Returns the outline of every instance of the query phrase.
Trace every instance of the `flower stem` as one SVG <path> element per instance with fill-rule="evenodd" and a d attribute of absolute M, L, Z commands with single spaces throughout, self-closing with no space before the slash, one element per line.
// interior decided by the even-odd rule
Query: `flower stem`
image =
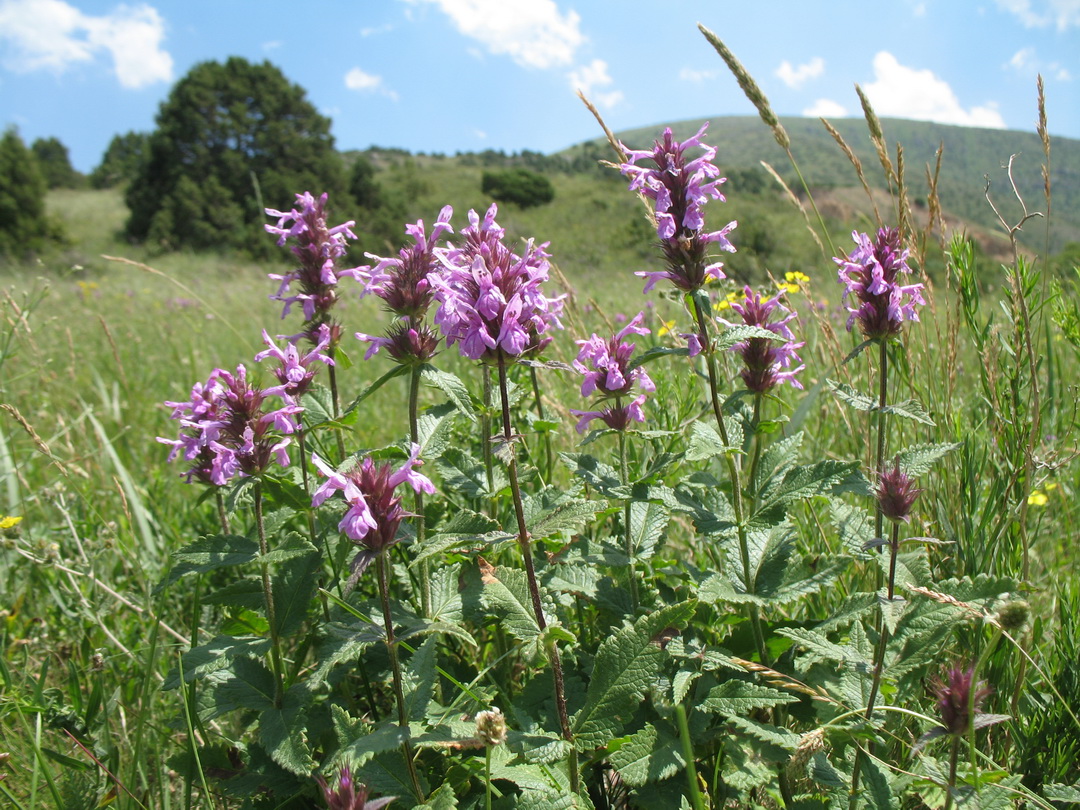
<path fill-rule="evenodd" d="M 381 551 L 376 557 L 379 589 L 384 621 L 387 647 L 391 663 L 394 695 L 397 706 L 399 725 L 407 736 L 409 728 L 403 689 L 401 671 L 390 606 L 388 576 L 386 554 Z M 424 793 L 421 787 L 413 758 L 412 748 L 407 739 L 401 744 L 410 781 L 417 800 L 423 802 Z"/>
<path fill-rule="evenodd" d="M 632 503 L 629 497 L 624 500 L 624 527 L 625 549 L 628 560 L 628 575 L 629 579 L 632 609 L 635 615 L 639 606 L 639 595 L 637 579 L 634 562 L 635 558 L 635 551 L 631 529 L 631 515 Z M 629 481 L 629 473 L 626 448 L 625 430 L 619 430 L 618 433 L 620 482 L 623 488 L 627 488 Z M 615 410 L 621 410 L 621 397 L 615 396 Z"/>
<path fill-rule="evenodd" d="M 494 486 L 493 456 L 491 444 L 492 431 L 491 422 L 491 411 L 493 396 L 493 390 L 490 367 L 485 364 L 482 368 L 483 392 L 483 409 L 480 422 L 482 438 L 483 458 L 485 467 L 487 490 L 489 495 L 493 492 Z M 489 517 L 494 517 L 495 511 L 493 498 L 489 497 L 486 502 Z"/>
<path fill-rule="evenodd" d="M 419 445 L 418 416 L 418 405 L 421 369 L 419 364 L 414 364 L 411 369 L 409 396 L 409 416 L 410 442 L 415 445 Z M 431 617 L 432 604 L 429 562 L 426 558 L 420 562 L 419 571 L 422 615 L 427 618 Z M 414 491 L 414 516 L 417 548 L 422 548 L 425 538 L 426 528 L 423 493 L 419 490 Z"/>
<path fill-rule="evenodd" d="M 269 567 L 264 558 L 269 554 L 265 530 L 263 511 L 262 482 L 256 478 L 253 489 L 253 498 L 256 524 L 260 551 L 260 564 L 265 608 L 271 639 L 271 663 L 275 680 L 274 706 L 280 709 L 283 704 L 284 690 L 283 678 L 284 674 L 281 651 L 281 646 L 273 596 Z"/>
<path fill-rule="evenodd" d="M 230 534 L 231 530 L 225 506 L 224 499 L 219 488 L 215 488 L 215 499 L 219 521 L 221 525 L 224 534 Z"/>
<path fill-rule="evenodd" d="M 698 783 L 698 777 L 695 765 L 694 754 L 685 709 L 681 703 L 675 706 L 683 757 L 686 762 L 686 771 L 691 802 L 693 810 L 704 810 L 704 805 Z"/>
<path fill-rule="evenodd" d="M 328 365 L 327 370 L 330 384 L 333 416 L 336 420 L 340 415 L 340 398 L 337 380 L 335 354 L 336 356 L 336 348 L 332 342 L 327 351 L 328 356 L 335 362 Z M 337 445 L 338 455 L 337 463 L 339 463 L 345 459 L 345 451 L 344 440 L 340 430 L 335 428 L 334 433 Z"/>
<path fill-rule="evenodd" d="M 486 810 L 491 810 L 492 806 L 491 764 L 491 755 L 492 745 L 485 745 L 485 806 Z"/>
<path fill-rule="evenodd" d="M 950 810 L 953 798 L 953 793 L 955 789 L 960 740 L 958 736 L 953 736 L 951 741 L 949 775 L 945 803 L 942 810 Z"/>
<path fill-rule="evenodd" d="M 542 637 L 546 635 L 547 624 L 543 610 L 539 585 L 534 568 L 530 539 L 526 524 L 522 497 L 517 473 L 516 454 L 512 450 L 509 454 L 508 470 L 518 530 L 518 544 L 523 556 L 534 614 Z M 570 726 L 565 694 L 565 687 L 560 655 L 556 643 L 548 638 L 545 644 L 552 667 L 557 714 L 563 737 L 571 744 L 568 763 L 571 791 L 576 794 L 580 788 L 576 748 L 573 747 L 573 735 Z M 498 358 L 499 385 L 502 402 L 503 439 L 508 445 L 514 438 L 509 408 L 506 361 L 501 351 Z"/>
<path fill-rule="evenodd" d="M 745 588 L 751 595 L 754 590 L 752 582 L 750 558 L 744 511 L 741 470 L 730 451 L 724 453 L 732 484 L 732 504 L 735 517 Z M 719 395 L 718 373 L 704 312 L 698 298 L 693 296 L 694 312 L 700 332 L 702 346 L 706 359 L 711 403 L 721 439 L 726 448 L 731 446 L 723 416 Z M 764 636 L 757 604 L 747 604 L 747 610 L 761 664 L 768 666 L 770 661 L 765 644 Z"/>

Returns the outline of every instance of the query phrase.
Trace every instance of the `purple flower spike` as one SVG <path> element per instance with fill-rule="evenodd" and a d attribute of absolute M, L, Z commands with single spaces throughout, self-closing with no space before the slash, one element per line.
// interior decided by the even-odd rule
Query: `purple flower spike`
<path fill-rule="evenodd" d="M 731 350 L 743 357 L 744 367 L 740 374 L 749 391 L 757 394 L 764 393 L 785 382 L 799 389 L 803 387 L 795 375 L 806 367 L 801 364 L 793 368 L 793 363 L 802 363 L 797 351 L 805 342 L 795 342 L 793 334 L 787 324 L 797 317 L 781 303 L 784 291 L 771 298 L 765 299 L 748 286 L 744 288 L 744 301 L 731 301 L 730 308 L 741 316 L 742 324 L 764 328 L 786 339 L 783 343 L 766 338 L 752 338 L 735 344 Z M 731 327 L 737 325 L 720 317 L 721 322 Z"/>
<path fill-rule="evenodd" d="M 563 296 L 552 298 L 543 295 L 542 284 L 548 280 L 549 266 L 545 243 L 538 246 L 530 239 L 522 256 L 515 254 L 503 243 L 504 231 L 494 220 L 498 208 L 493 203 L 482 221 L 475 211 L 469 211 L 470 225 L 461 232 L 465 244 L 435 251 L 446 270 L 442 274 L 429 276 L 439 308 L 434 320 L 446 337 L 448 345 L 460 344 L 460 354 L 475 360 L 491 361 L 501 356 L 512 359 L 542 350 L 551 339 L 547 333 L 554 327 L 563 328 L 559 320 Z"/>
<path fill-rule="evenodd" d="M 873 242 L 868 235 L 853 232 L 852 236 L 857 246 L 845 259 L 833 258 L 839 267 L 838 278 L 845 286 L 844 301 L 850 314 L 847 323 L 848 331 L 857 321 L 863 335 L 869 340 L 884 340 L 900 334 L 904 320 L 919 321 L 916 306 L 925 304 L 922 294 L 925 285 L 918 283 L 905 285 L 901 283 L 902 277 L 912 273 L 907 261 L 909 250 L 901 249 L 899 229 L 894 228 L 881 228 Z"/>
<path fill-rule="evenodd" d="M 893 470 L 887 470 L 880 474 L 876 492 L 883 517 L 895 522 L 909 522 L 911 509 L 914 503 L 923 490 L 915 486 L 914 480 L 900 469 L 899 456 L 897 456 Z"/>
<path fill-rule="evenodd" d="M 937 681 L 933 688 L 944 730 L 949 734 L 960 736 L 967 735 L 973 721 L 971 709 L 973 704 L 975 715 L 979 714 L 983 703 L 993 690 L 983 681 L 974 684 L 974 668 L 961 669 L 960 667 L 954 667 L 948 670 L 944 679 Z"/>
<path fill-rule="evenodd" d="M 435 492 L 434 486 L 428 478 L 415 470 L 423 463 L 419 458 L 420 446 L 413 444 L 409 458 L 395 471 L 390 464 L 376 464 L 369 456 L 346 471 L 334 470 L 316 456 L 311 457 L 315 465 L 326 479 L 313 495 L 312 505 L 317 507 L 336 492 L 341 491 L 349 507 L 339 524 L 339 529 L 357 545 L 361 547 L 351 566 L 352 573 L 348 585 L 350 589 L 377 554 L 395 544 L 400 523 L 408 514 L 401 506 L 401 497 L 395 494 L 396 488 L 403 483 L 409 485 L 414 491 L 430 494 Z"/>
<path fill-rule="evenodd" d="M 269 274 L 270 278 L 282 282 L 279 291 L 269 297 L 284 303 L 282 318 L 287 316 L 293 304 L 300 302 L 306 321 L 313 324 L 325 323 L 329 318 L 329 311 L 337 300 L 336 285 L 341 277 L 360 278 L 357 269 L 339 269 L 337 263 L 346 253 L 347 239 L 357 239 L 351 228 L 355 223 L 350 221 L 334 227 L 327 227 L 325 213 L 328 195 L 324 193 L 317 200 L 309 191 L 296 195 L 296 208 L 286 212 L 268 208 L 264 210 L 270 216 L 279 218 L 276 225 L 265 224 L 266 231 L 278 236 L 278 246 L 284 246 L 289 239 L 296 240 L 291 250 L 300 262 L 300 266 L 288 274 Z M 293 282 L 299 282 L 299 292 L 291 291 Z"/>
<path fill-rule="evenodd" d="M 681 143 L 676 141 L 670 128 L 665 129 L 661 140 L 655 141 L 652 150 L 631 150 L 623 146 L 629 158 L 619 169 L 630 179 L 630 190 L 639 192 L 654 202 L 658 234 L 668 267 L 661 271 L 641 271 L 635 274 L 647 279 L 645 293 L 661 280 L 668 280 L 684 292 L 693 292 L 712 280 L 725 279 L 721 262 L 709 262 L 711 245 L 728 252 L 736 251 L 727 236 L 738 225 L 734 220 L 718 231 L 706 232 L 702 207 L 710 200 L 726 200 L 719 187 L 726 180 L 714 164 L 716 149 L 700 142 L 709 124 L 705 124 L 695 135 Z M 686 150 L 698 147 L 703 151 L 697 158 L 687 160 Z M 652 166 L 638 166 L 643 161 L 651 162 Z"/>
<path fill-rule="evenodd" d="M 272 371 L 284 388 L 283 395 L 287 402 L 294 404 L 298 403 L 301 396 L 309 389 L 318 367 L 314 365 L 316 359 L 326 365 L 334 365 L 333 359 L 325 353 L 328 349 L 330 342 L 330 327 L 326 324 L 321 324 L 316 333 L 318 337 L 316 344 L 308 353 L 302 356 L 294 343 L 290 340 L 283 350 L 272 340 L 267 332 L 263 329 L 263 339 L 268 348 L 254 356 L 259 363 L 270 356 L 278 360 L 279 366 Z"/>
<path fill-rule="evenodd" d="M 388 797 L 377 799 L 369 799 L 369 792 L 366 785 L 356 783 L 347 764 L 341 768 L 336 789 L 331 789 L 325 779 L 321 776 L 316 776 L 316 780 L 322 791 L 324 799 L 329 810 L 380 810 L 390 804 L 397 797 Z"/>
<path fill-rule="evenodd" d="M 421 219 L 413 225 L 406 226 L 406 232 L 416 243 L 402 248 L 397 257 L 384 258 L 370 254 L 365 254 L 378 262 L 374 267 L 362 267 L 357 269 L 358 275 L 364 285 L 362 295 L 374 294 L 383 300 L 390 311 L 399 316 L 415 319 L 421 318 L 427 310 L 432 298 L 432 291 L 428 276 L 442 267 L 434 255 L 435 244 L 441 235 L 454 233 L 449 221 L 453 212 L 451 206 L 447 205 L 441 210 L 429 236 L 425 234 L 424 223 Z"/>
<path fill-rule="evenodd" d="M 584 377 L 580 391 L 583 397 L 598 392 L 603 399 L 629 397 L 635 388 L 645 392 L 655 392 L 655 385 L 642 366 L 629 367 L 635 344 L 626 340 L 628 334 L 647 335 L 651 331 L 642 325 L 645 313 L 639 312 L 624 328 L 605 341 L 594 333 L 589 339 L 576 341 L 581 349 L 572 366 Z M 644 422 L 643 405 L 647 397 L 642 393 L 625 406 L 620 403 L 593 411 L 570 410 L 572 414 L 580 417 L 577 427 L 578 433 L 583 432 L 592 419 L 602 419 L 610 428 L 625 430 L 632 421 Z"/>
<path fill-rule="evenodd" d="M 237 476 L 258 475 L 272 463 L 287 467 L 289 460 L 286 449 L 292 440 L 288 437 L 298 429 L 295 417 L 304 409 L 287 399 L 286 384 L 263 389 L 250 385 L 244 365 L 239 365 L 235 374 L 215 368 L 205 384 L 195 384 L 188 402 L 165 402 L 174 409 L 171 418 L 179 420 L 181 431 L 177 440 L 158 438 L 159 442 L 172 446 L 169 461 L 181 454 L 194 465 L 184 475 L 188 482 L 195 480 L 221 487 Z M 265 402 L 270 395 L 286 398 L 286 405 L 276 409 L 267 408 Z"/>

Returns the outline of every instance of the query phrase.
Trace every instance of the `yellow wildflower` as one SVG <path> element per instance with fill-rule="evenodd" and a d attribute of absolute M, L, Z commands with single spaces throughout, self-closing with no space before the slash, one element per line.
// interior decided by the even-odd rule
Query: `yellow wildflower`
<path fill-rule="evenodd" d="M 664 321 L 656 334 L 661 337 L 674 331 L 676 321 L 674 320 Z"/>
<path fill-rule="evenodd" d="M 12 528 L 20 523 L 24 519 L 20 516 L 3 516 L 0 520 L 0 530 L 6 530 Z"/>
<path fill-rule="evenodd" d="M 1034 490 L 1028 495 L 1027 504 L 1035 506 L 1043 506 L 1047 504 L 1048 500 L 1048 496 L 1043 492 L 1039 490 Z"/>
<path fill-rule="evenodd" d="M 714 310 L 718 312 L 728 308 L 739 298 L 739 293 L 735 292 L 729 292 L 726 297 L 715 302 L 713 306 Z"/>

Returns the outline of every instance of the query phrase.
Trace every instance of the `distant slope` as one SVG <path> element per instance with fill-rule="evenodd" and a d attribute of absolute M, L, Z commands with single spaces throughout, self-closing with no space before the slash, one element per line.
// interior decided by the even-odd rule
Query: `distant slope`
<path fill-rule="evenodd" d="M 903 147 L 910 201 L 927 195 L 926 166 L 934 167 L 938 145 L 945 144 L 938 189 L 945 212 L 991 229 L 1001 229 L 984 196 L 985 176 L 990 175 L 992 199 L 1011 225 L 1022 215 L 1002 167 L 1012 154 L 1017 154 L 1013 175 L 1030 211 L 1046 211 L 1042 174 L 1043 151 L 1039 137 L 1035 133 L 953 126 L 897 119 L 882 119 L 882 128 L 895 166 L 897 142 Z M 786 179 L 794 175 L 786 156 L 774 140 L 771 132 L 757 116 L 712 118 L 706 141 L 718 148 L 717 163 L 728 168 L 748 168 L 766 160 Z M 817 118 L 782 118 L 782 122 L 791 139 L 793 153 L 810 187 L 834 188 L 860 185 L 855 170 Z M 1080 242 L 1080 140 L 1051 137 L 1051 252 L 1059 252 L 1067 242 Z M 830 120 L 863 164 L 863 170 L 871 187 L 886 188 L 885 177 L 862 118 Z M 646 148 L 667 125 L 663 124 L 616 133 L 631 148 Z M 1021 238 L 1032 249 L 1043 250 L 1045 235 L 1043 220 L 1029 221 Z M 670 123 L 676 136 L 683 140 L 697 131 L 705 119 Z M 569 157 L 583 149 L 580 144 L 565 151 Z"/>

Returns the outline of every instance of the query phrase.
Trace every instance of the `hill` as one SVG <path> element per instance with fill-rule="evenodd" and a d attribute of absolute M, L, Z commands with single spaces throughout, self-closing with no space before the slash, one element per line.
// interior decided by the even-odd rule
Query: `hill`
<path fill-rule="evenodd" d="M 1004 165 L 1016 153 L 1013 175 L 1030 211 L 1046 211 L 1041 167 L 1043 160 L 1042 144 L 1036 133 L 975 128 L 888 118 L 880 120 L 887 144 L 891 144 L 891 161 L 896 164 L 896 143 L 903 147 L 909 196 L 914 205 L 928 194 L 927 167 L 934 168 L 938 146 L 944 146 L 938 190 L 943 209 L 954 217 L 995 231 L 1002 229 L 984 196 L 986 177 L 990 177 L 992 199 L 1010 224 L 1020 219 L 1021 209 L 1009 187 Z M 696 132 L 706 120 L 711 120 L 707 141 L 718 148 L 717 162 L 724 167 L 747 169 L 765 160 L 795 186 L 789 161 L 769 130 L 756 115 L 691 120 L 627 130 L 616 135 L 631 148 L 646 148 L 666 125 L 682 140 Z M 818 119 L 788 117 L 780 119 L 791 138 L 792 151 L 807 182 L 814 191 L 860 186 L 856 171 Z M 1080 242 L 1080 140 L 1051 137 L 1051 190 L 1050 253 L 1060 252 L 1067 242 Z M 888 187 L 863 118 L 830 121 L 862 163 L 869 185 L 880 190 Z M 1033 250 L 1043 250 L 1046 236 L 1043 220 L 1034 220 L 1021 233 L 1021 241 Z M 601 137 L 565 150 L 562 154 L 570 161 L 607 145 Z"/>

